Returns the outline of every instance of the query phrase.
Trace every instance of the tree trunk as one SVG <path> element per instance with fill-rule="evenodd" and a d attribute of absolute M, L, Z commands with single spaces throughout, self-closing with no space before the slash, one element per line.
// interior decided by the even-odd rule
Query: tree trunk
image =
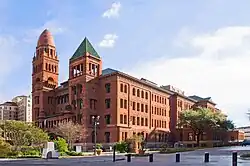
<path fill-rule="evenodd" d="M 200 143 L 200 133 L 199 133 L 195 136 L 197 137 L 196 142 L 197 140 L 196 144 L 197 142 L 197 147 L 199 147 Z"/>

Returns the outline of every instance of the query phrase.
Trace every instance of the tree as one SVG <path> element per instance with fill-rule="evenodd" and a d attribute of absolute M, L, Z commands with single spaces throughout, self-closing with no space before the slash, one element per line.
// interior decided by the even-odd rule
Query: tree
<path fill-rule="evenodd" d="M 186 126 L 192 129 L 193 132 L 196 137 L 197 144 L 199 147 L 201 133 L 202 135 L 204 131 L 217 128 L 220 128 L 220 126 L 219 122 L 223 122 L 225 119 L 225 118 L 221 113 L 215 112 L 215 113 L 211 111 L 212 110 L 205 108 L 199 107 L 194 109 L 188 110 L 186 110 L 180 113 L 179 121 L 178 126 L 181 127 Z"/>
<path fill-rule="evenodd" d="M 9 152 L 11 152 L 11 145 L 3 140 L 4 139 L 0 137 L 0 157 L 6 157 Z"/>
<path fill-rule="evenodd" d="M 62 152 L 67 152 L 68 150 L 68 145 L 65 139 L 59 137 L 54 141 L 55 145 L 55 146 L 58 151 L 64 153 Z"/>
<path fill-rule="evenodd" d="M 5 137 L 5 138 L 9 138 L 13 144 L 13 145 L 16 151 L 19 147 L 24 146 L 28 146 L 34 144 L 41 144 L 47 141 L 48 139 L 48 135 L 39 128 L 31 124 L 25 122 L 19 121 L 9 120 L 2 123 L 1 123 L 0 127 L 4 133 Z"/>
<path fill-rule="evenodd" d="M 77 140 L 81 139 L 82 137 L 83 128 L 80 124 L 76 123 L 71 122 L 73 121 L 68 121 L 70 122 L 59 123 L 58 127 L 56 129 L 56 134 L 60 135 L 61 136 L 66 139 L 71 149 L 72 149 L 72 144 Z"/>

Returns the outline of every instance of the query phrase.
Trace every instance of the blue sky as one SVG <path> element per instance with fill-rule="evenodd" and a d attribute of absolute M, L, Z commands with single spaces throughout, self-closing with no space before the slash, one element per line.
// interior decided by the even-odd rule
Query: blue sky
<path fill-rule="evenodd" d="M 109 67 L 121 70 L 137 77 L 142 77 L 152 80 L 160 85 L 170 84 L 184 90 L 187 95 L 197 94 L 203 97 L 211 96 L 221 109 L 228 114 L 230 119 L 234 120 L 237 126 L 250 125 L 246 113 L 250 105 L 249 95 L 250 91 L 250 21 L 249 12 L 250 1 L 246 0 L 237 1 L 231 0 L 192 0 L 188 1 L 178 0 L 173 1 L 167 0 L 122 0 L 118 1 L 108 0 L 24 0 L 1 0 L 0 9 L 0 102 L 10 100 L 14 95 L 26 94 L 30 92 L 31 84 L 31 63 L 39 34 L 46 28 L 51 31 L 54 37 L 60 61 L 60 80 L 65 81 L 68 76 L 68 60 L 83 39 L 86 35 L 103 59 L 104 68 Z"/>

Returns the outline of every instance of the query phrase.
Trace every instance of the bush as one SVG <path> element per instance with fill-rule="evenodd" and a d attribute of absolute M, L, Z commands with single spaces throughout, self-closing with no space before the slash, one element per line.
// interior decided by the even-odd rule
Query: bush
<path fill-rule="evenodd" d="M 245 153 L 247 154 L 243 154 L 239 157 L 246 158 L 250 158 L 250 153 Z"/>
<path fill-rule="evenodd" d="M 65 139 L 58 137 L 57 140 L 54 141 L 55 145 L 55 149 L 59 151 L 57 152 L 67 152 L 68 150 L 68 145 Z"/>
<path fill-rule="evenodd" d="M 8 153 L 7 156 L 10 157 L 14 157 L 23 156 L 23 153 L 20 151 L 12 151 Z"/>
<path fill-rule="evenodd" d="M 11 152 L 11 145 L 3 140 L 3 139 L 0 138 L 0 157 L 5 157 L 9 155 L 7 154 Z"/>
<path fill-rule="evenodd" d="M 102 149 L 102 144 L 96 144 L 96 149 Z"/>
<path fill-rule="evenodd" d="M 121 153 L 127 152 L 128 150 L 128 144 L 125 142 L 124 141 L 116 143 L 116 151 L 120 152 Z"/>
<path fill-rule="evenodd" d="M 29 156 L 40 156 L 41 155 L 41 151 L 40 147 L 27 146 L 23 146 L 23 148 L 22 146 L 20 151 L 24 154 L 22 155 Z"/>
<path fill-rule="evenodd" d="M 83 153 L 81 151 L 80 153 L 73 151 L 69 151 L 65 153 L 70 156 L 83 156 Z"/>

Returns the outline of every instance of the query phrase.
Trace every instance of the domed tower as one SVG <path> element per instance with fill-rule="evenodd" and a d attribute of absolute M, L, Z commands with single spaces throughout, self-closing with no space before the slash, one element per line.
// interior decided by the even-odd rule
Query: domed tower
<path fill-rule="evenodd" d="M 51 33 L 46 29 L 40 34 L 37 44 L 36 51 L 33 58 L 32 65 L 33 63 L 32 82 L 32 87 L 33 109 L 33 121 L 37 121 L 39 118 L 43 118 L 44 116 L 44 105 L 47 104 L 47 100 L 44 98 L 46 97 L 45 93 L 54 89 L 58 86 L 58 78 L 59 72 L 58 74 L 59 61 L 57 56 L 56 49 L 53 37 Z"/>

